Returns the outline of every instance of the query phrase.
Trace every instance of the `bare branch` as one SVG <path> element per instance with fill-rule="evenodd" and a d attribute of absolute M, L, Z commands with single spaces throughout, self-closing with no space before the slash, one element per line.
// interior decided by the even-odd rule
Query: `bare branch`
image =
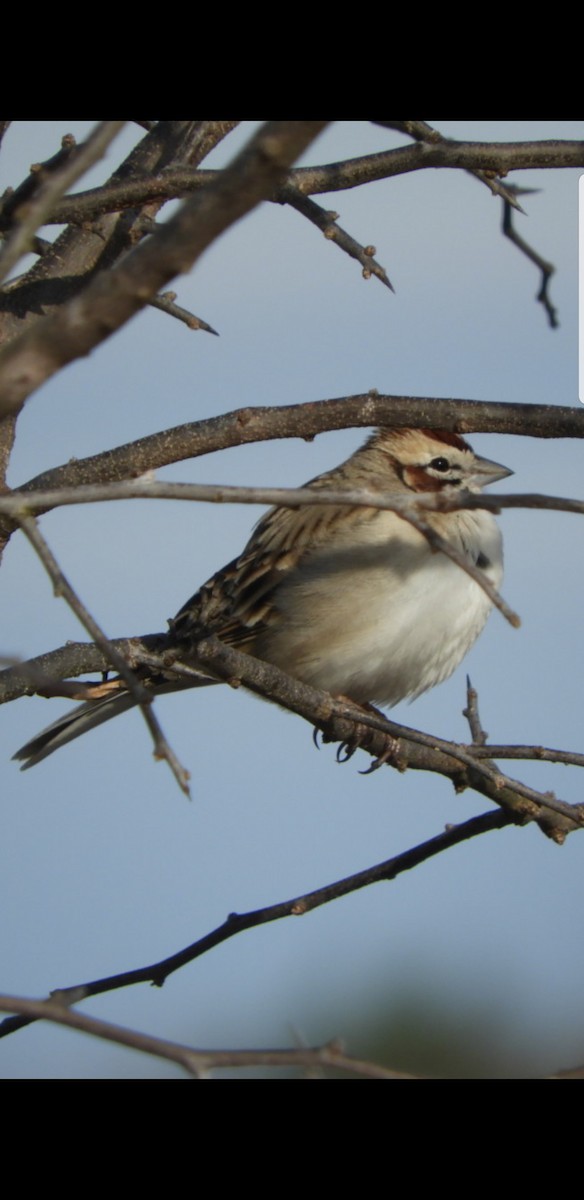
<path fill-rule="evenodd" d="M 80 227 L 69 226 L 25 275 L 5 286 L 4 302 L 0 316 L 0 338 L 4 344 L 22 336 L 24 332 L 45 319 L 83 290 L 95 274 L 107 270 L 142 237 L 146 214 L 150 219 L 156 211 L 156 204 L 150 204 L 148 215 L 142 209 L 119 216 L 107 215 L 95 221 L 87 221 Z M 207 152 L 221 140 L 234 124 L 227 122 L 170 121 L 158 123 L 131 151 L 127 157 L 115 170 L 111 180 L 116 181 L 143 173 L 154 173 L 170 164 L 196 167 Z"/>
<path fill-rule="evenodd" d="M 81 293 L 51 316 L 40 320 L 4 348 L 0 355 L 0 415 L 19 411 L 27 397 L 62 366 L 87 353 L 121 326 L 178 274 L 187 271 L 217 236 L 274 190 L 293 161 L 323 128 L 326 122 L 272 122 L 263 127 L 216 183 L 188 201 L 172 219 L 128 254 L 111 270 L 99 274 Z"/>
<path fill-rule="evenodd" d="M 305 194 L 338 191 L 397 175 L 428 168 L 484 170 L 501 177 L 511 170 L 584 167 L 584 141 L 552 141 L 505 143 L 460 142 L 454 139 L 444 139 L 434 144 L 426 141 L 378 153 L 323 166 L 297 168 L 290 174 L 290 180 Z"/>
<path fill-rule="evenodd" d="M 78 149 L 75 139 L 72 134 L 65 134 L 62 138 L 59 150 L 48 159 L 40 163 L 32 164 L 26 177 L 16 188 L 10 187 L 6 189 L 0 202 L 0 229 L 4 235 L 10 230 L 21 215 L 26 215 L 26 209 L 38 195 L 44 181 L 50 176 L 59 171 L 67 164 Z"/>
<path fill-rule="evenodd" d="M 573 751 L 567 751 L 544 747 L 540 745 L 502 745 L 489 743 L 486 747 L 469 747 L 470 753 L 478 759 L 485 757 L 496 759 L 544 761 L 584 767 L 584 754 Z"/>
<path fill-rule="evenodd" d="M 339 504 L 368 507 L 392 511 L 419 531 L 434 549 L 445 554 L 476 582 L 511 625 L 518 628 L 521 619 L 503 599 L 485 574 L 448 540 L 439 535 L 420 513 L 480 508 L 498 512 L 505 507 L 524 507 L 584 513 L 584 501 L 534 495 L 520 495 L 488 497 L 463 492 L 449 497 L 442 493 L 412 497 L 403 497 L 360 489 L 316 491 L 310 488 L 295 489 L 159 483 L 147 482 L 100 485 L 26 494 L 26 509 L 44 512 L 59 506 L 136 498 L 185 500 L 192 501 L 271 504 L 287 507 Z M 22 491 L 0 498 L 0 513 L 18 514 L 23 508 Z"/>
<path fill-rule="evenodd" d="M 0 996 L 0 1011 L 19 1013 L 26 1023 L 36 1020 L 47 1020 L 179 1065 L 196 1078 L 204 1078 L 217 1069 L 255 1067 L 282 1067 L 302 1071 L 329 1070 L 345 1072 L 366 1078 L 395 1079 L 413 1079 L 415 1076 L 347 1055 L 339 1041 L 333 1041 L 321 1047 L 298 1047 L 293 1049 L 249 1050 L 201 1050 L 152 1036 L 73 1011 L 67 1005 L 68 997 L 63 993 L 55 992 L 49 1001 L 37 1001 L 15 996 Z M 4 1021 L 2 1029 L 10 1023 Z"/>
<path fill-rule="evenodd" d="M 557 317 L 557 312 L 548 295 L 548 285 L 552 276 L 555 272 L 555 267 L 540 256 L 519 234 L 513 224 L 512 209 L 508 200 L 504 200 L 502 228 L 504 235 L 510 240 L 540 269 L 542 277 L 541 286 L 536 299 L 542 303 L 547 314 L 550 327 L 557 328 L 559 324 Z"/>
<path fill-rule="evenodd" d="M 464 435 L 473 432 L 519 433 L 526 436 L 547 438 L 584 437 L 584 408 L 546 405 L 531 405 L 457 400 L 456 407 L 447 399 L 400 396 L 384 396 L 373 390 L 367 394 L 289 406 L 243 408 L 206 420 L 186 423 L 84 459 L 77 459 L 37 475 L 16 491 L 22 495 L 43 490 L 118 481 L 136 477 L 165 465 L 233 446 L 280 438 L 300 437 L 307 441 L 325 430 L 378 425 L 391 427 L 441 428 Z M 1 531 L 7 536 L 13 527 L 6 521 Z"/>
<path fill-rule="evenodd" d="M 219 676 L 232 683 L 234 678 L 320 727 L 327 721 L 327 740 L 356 745 L 361 749 L 380 759 L 386 754 L 389 736 L 394 752 L 385 760 L 399 770 L 411 769 L 430 770 L 450 778 L 457 788 L 475 787 L 475 768 L 489 781 L 493 782 L 493 767 L 482 773 L 480 760 L 500 758 L 556 762 L 584 767 L 584 755 L 571 751 L 524 745 L 460 745 L 391 721 L 380 712 L 376 715 L 338 701 L 327 694 L 309 688 L 281 672 L 246 655 L 236 658 L 237 674 L 233 665 L 235 652 L 210 639 L 206 644 L 207 668 L 213 673 L 213 661 L 219 654 L 224 666 L 217 668 Z M 27 695 L 74 694 L 81 684 L 58 682 L 79 675 L 107 670 L 111 659 L 93 643 L 68 643 L 63 647 L 0 672 L 0 704 L 10 702 Z M 134 670 L 143 667 L 160 672 L 170 670 L 187 685 L 191 678 L 193 687 L 201 686 L 200 672 L 177 661 L 177 647 L 169 658 L 168 634 L 160 633 L 131 638 L 112 639 L 111 643 Z M 506 780 L 513 790 L 569 818 L 569 829 L 579 822 L 579 807 L 566 806 L 515 781 Z M 365 739 L 363 730 L 379 731 L 384 737 Z M 521 817 L 533 815 L 533 809 L 521 809 Z M 499 773 L 495 785 L 498 792 L 504 777 Z M 479 788 L 484 794 L 492 799 L 492 789 Z M 259 677 L 255 665 L 266 668 Z M 472 771 L 461 771 L 461 764 Z"/>
<path fill-rule="evenodd" d="M 193 327 L 216 332 L 175 303 L 175 294 L 160 296 L 157 290 L 198 255 L 233 218 L 251 207 L 247 193 L 250 175 L 258 196 L 281 203 L 294 188 L 294 206 L 368 269 L 384 274 L 373 253 L 336 226 L 336 218 L 307 195 L 353 187 L 369 180 L 429 167 L 466 170 L 516 208 L 518 191 L 500 180 L 509 170 L 546 165 L 574 167 L 584 165 L 584 142 L 472 144 L 445 139 L 425 122 L 386 122 L 416 143 L 384 154 L 292 171 L 285 161 L 291 143 L 258 151 L 255 166 L 242 156 L 227 171 L 198 171 L 204 152 L 232 122 L 145 122 L 146 135 L 104 189 L 57 200 L 42 220 L 56 220 L 69 209 L 72 226 L 52 245 L 32 236 L 28 245 L 40 255 L 30 273 L 5 288 L 0 332 L 5 342 L 15 339 L 0 358 L 0 402 L 9 416 L 0 426 L 0 484 L 12 441 L 12 420 L 27 394 L 62 365 L 87 352 L 148 302 Z M 110 642 L 99 630 L 100 645 L 65 647 L 27 663 L 14 663 L 0 676 L 0 700 L 28 693 L 89 698 L 103 685 L 79 682 L 72 675 L 111 668 L 112 646 L 122 657 L 121 674 L 137 670 L 143 704 L 154 698 L 160 669 L 171 686 L 193 687 L 203 668 L 218 680 L 245 687 L 301 715 L 349 755 L 362 748 L 377 767 L 430 770 L 451 781 L 456 791 L 472 788 L 498 806 L 494 812 L 465 825 L 478 833 L 512 824 L 538 823 L 544 833 L 559 843 L 584 823 L 584 805 L 569 805 L 505 776 L 494 760 L 523 758 L 584 766 L 584 755 L 537 746 L 489 746 L 480 721 L 476 694 L 469 684 L 466 709 L 472 745 L 458 745 L 386 720 L 382 714 L 308 688 L 275 669 L 208 638 L 200 644 L 200 663 L 164 633 Z M 437 428 L 463 433 L 485 430 L 548 438 L 584 436 L 584 410 L 574 407 L 472 404 L 463 401 L 381 397 L 373 390 L 369 395 L 274 409 L 246 408 L 211 421 L 193 422 L 45 472 L 12 495 L 0 496 L 0 533 L 22 525 L 38 534 L 32 515 L 57 506 L 138 496 L 205 501 L 290 504 L 349 503 L 396 510 L 395 498 L 362 492 L 316 496 L 313 491 L 155 484 L 138 477 L 161 466 L 230 446 L 283 437 L 313 438 L 324 429 L 379 425 Z M 21 1016 L 52 1018 L 51 1008 L 146 979 L 160 985 L 167 974 L 243 929 L 302 912 L 376 881 L 376 871 L 400 863 L 431 844 L 426 843 L 384 863 L 290 902 L 233 917 L 188 948 L 155 965 L 58 994 L 45 1006 L 20 1008 Z M 495 512 L 513 506 L 584 513 L 584 501 L 534 495 L 449 497 L 424 497 L 402 514 L 441 552 L 446 549 L 434 533 L 432 513 L 476 507 Z M 158 1040 L 127 1042 L 123 1030 L 119 1040 L 175 1061 L 198 1076 L 218 1066 L 244 1063 L 241 1054 L 171 1046 Z M 183 221 L 156 227 L 154 211 L 179 191 L 167 192 L 171 184 L 194 198 L 183 210 Z M 37 179 L 6 201 L 3 218 L 12 225 L 39 196 Z M 337 1046 L 305 1049 L 307 1067 L 318 1070 L 329 1052 L 338 1066 Z M 542 299 L 553 322 L 556 313 L 547 295 L 546 263 L 529 254 L 542 270 Z M 54 585 L 70 587 L 55 561 Z M 296 1052 L 256 1051 L 267 1064 L 271 1056 Z M 276 140 L 276 131 L 304 122 L 267 127 Z M 45 566 L 51 553 L 41 539 Z M 172 656 L 185 652 L 185 664 Z M 230 194 L 230 177 L 239 196 Z"/>
<path fill-rule="evenodd" d="M 401 122 L 374 122 L 375 124 L 392 129 L 410 136 L 416 141 L 434 146 L 449 141 L 437 129 L 422 121 L 405 121 Z M 504 198 L 519 211 L 523 211 L 520 206 L 512 189 L 505 186 L 491 171 L 475 170 L 469 172 L 488 187 L 491 192 Z"/>
<path fill-rule="evenodd" d="M 155 297 L 150 301 L 150 305 L 185 323 L 190 330 L 202 330 L 210 333 L 219 336 L 216 330 L 203 320 L 197 317 L 189 311 L 175 303 L 177 293 L 169 291 Z"/>
<path fill-rule="evenodd" d="M 283 186 L 290 185 L 306 196 L 349 189 L 414 171 L 431 168 L 460 169 L 486 173 L 483 183 L 500 184 L 498 177 L 513 170 L 561 168 L 576 168 L 584 166 L 584 142 L 563 140 L 508 143 L 485 143 L 461 142 L 439 136 L 438 142 L 420 141 L 413 145 L 324 165 L 296 168 L 288 173 Z M 56 224 L 79 222 L 147 203 L 185 197 L 218 180 L 222 172 L 170 167 L 156 174 L 119 181 L 66 198 L 54 210 L 51 219 Z M 281 197 L 276 190 L 269 199 L 281 203 Z M 503 191 L 490 187 L 499 195 Z"/>
<path fill-rule="evenodd" d="M 485 593 L 494 605 L 514 628 L 518 628 L 521 622 L 520 618 L 502 597 L 484 572 L 473 563 L 458 549 L 450 542 L 437 533 L 428 522 L 422 519 L 414 512 L 409 512 L 405 509 L 396 513 L 410 524 L 425 537 L 431 547 L 443 553 L 459 566 L 462 570 L 472 578 Z"/>
<path fill-rule="evenodd" d="M 466 680 L 467 686 L 467 707 L 463 711 L 463 715 L 467 718 L 472 738 L 473 746 L 484 747 L 488 735 L 483 729 L 480 719 L 478 709 L 478 693 L 472 686 L 470 678 L 467 674 Z"/>
<path fill-rule="evenodd" d="M 155 758 L 167 761 L 182 791 L 189 797 L 189 773 L 180 763 L 164 735 L 151 706 L 152 692 L 144 688 L 126 661 L 107 637 L 80 599 L 63 573 L 41 533 L 35 520 L 29 516 L 21 515 L 17 518 L 23 531 L 38 555 L 52 582 L 57 596 L 62 596 L 114 668 L 119 672 L 140 709 L 153 740 Z"/>
<path fill-rule="evenodd" d="M 234 650 L 212 636 L 197 644 L 197 662 L 199 666 L 232 684 L 243 684 L 251 690 L 303 716 L 323 731 L 325 740 L 359 748 L 401 771 L 410 768 L 434 771 L 451 778 L 458 790 L 470 787 L 512 812 L 515 820 L 536 820 L 545 834 L 558 842 L 565 840 L 566 834 L 584 826 L 584 817 L 580 806 L 568 806 L 550 794 L 543 795 L 483 764 L 461 747 L 409 729 L 404 738 L 404 727 L 388 720 L 382 714 L 372 715 L 353 704 L 344 704 L 327 694 L 291 678 L 274 666 Z"/>
<path fill-rule="evenodd" d="M 64 646 L 16 665 L 0 672 L 0 703 L 9 702 L 28 695 L 41 694 L 57 681 L 84 674 L 108 671 L 111 667 L 111 656 L 94 643 L 77 643 L 69 642 Z M 150 654 L 163 651 L 167 643 L 167 636 L 161 633 L 135 638 L 108 639 L 110 644 L 131 668 L 135 668 Z"/>
<path fill-rule="evenodd" d="M 99 124 L 84 144 L 67 155 L 67 160 L 64 165 L 46 177 L 40 172 L 41 185 L 38 193 L 29 205 L 0 252 L 0 281 L 6 277 L 22 255 L 30 249 L 31 241 L 38 228 L 45 223 L 46 218 L 53 208 L 56 202 L 68 188 L 96 162 L 101 158 L 112 141 L 125 125 L 125 121 L 110 121 Z"/>
<path fill-rule="evenodd" d="M 549 793 L 542 794 L 502 774 L 492 762 L 482 762 L 475 746 L 464 747 L 392 722 L 379 713 L 372 713 L 353 704 L 339 701 L 290 677 L 272 665 L 236 651 L 211 636 L 197 645 L 198 670 L 180 663 L 180 648 L 169 644 L 162 635 L 152 635 L 148 640 L 151 647 L 158 640 L 164 654 L 159 658 L 138 637 L 129 642 L 132 667 L 143 666 L 167 673 L 171 670 L 178 680 L 176 687 L 201 686 L 201 670 L 237 686 L 242 683 L 258 694 L 301 715 L 324 732 L 325 741 L 336 741 L 352 749 L 359 748 L 374 756 L 376 765 L 386 763 L 402 771 L 409 768 L 435 772 L 450 778 L 458 791 L 471 787 L 511 812 L 515 820 L 535 820 L 546 834 L 561 844 L 567 833 L 584 825 L 583 807 L 567 805 Z M 38 660 L 0 673 L 0 701 L 12 699 L 35 690 L 34 684 L 42 668 L 44 678 L 54 678 L 57 659 L 63 673 L 70 673 L 66 647 L 43 658 L 41 668 Z M 91 669 L 80 655 L 84 648 L 79 646 L 75 649 L 76 669 L 80 674 Z M 562 759 L 578 763 L 578 757 Z M 92 665 L 95 658 L 89 646 Z"/>
<path fill-rule="evenodd" d="M 35 503 L 35 494 L 27 493 L 26 509 L 36 508 L 45 513 L 48 507 L 115 499 L 156 498 L 200 500 L 222 503 L 228 502 L 272 504 L 294 507 L 313 504 L 316 493 L 310 488 L 292 489 L 248 488 L 212 485 L 148 484 L 124 484 L 39 494 Z M 438 506 L 432 503 L 423 503 L 408 497 L 385 496 L 359 489 L 354 491 L 342 490 L 319 493 L 318 504 L 336 504 L 359 505 L 393 511 L 422 534 L 434 549 L 443 553 L 453 561 L 478 584 L 511 625 L 518 628 L 521 619 L 503 599 L 483 571 L 478 568 L 448 540 L 440 536 L 420 514 L 421 509 L 435 511 Z M 23 506 L 21 495 L 0 498 L 0 510 L 18 514 Z M 457 507 L 465 507 L 462 496 Z M 47 496 L 52 503 L 46 505 Z"/>
<path fill-rule="evenodd" d="M 416 498 L 397 496 L 393 493 L 375 492 L 364 489 L 329 489 L 261 487 L 230 485 L 162 482 L 138 479 L 112 484 L 93 484 L 26 492 L 22 489 L 0 496 L 0 513 L 17 514 L 24 509 L 39 514 L 59 507 L 138 499 L 215 503 L 257 504 L 290 507 L 341 505 L 370 507 L 394 512 L 405 520 L 416 521 L 416 514 L 449 511 L 484 509 L 498 514 L 505 509 L 534 509 L 584 514 L 584 501 L 530 493 L 491 496 L 472 493 L 459 493 L 447 498 L 444 493 L 416 494 Z M 432 543 L 442 550 L 441 538 Z"/>
<path fill-rule="evenodd" d="M 395 290 L 384 269 L 374 258 L 375 248 L 371 246 L 363 246 L 337 224 L 338 214 L 327 211 L 294 188 L 289 186 L 281 191 L 279 199 L 295 209 L 319 228 L 327 239 L 332 241 L 347 254 L 357 260 L 363 268 L 363 276 L 367 279 L 373 274 L 393 292 Z"/>
<path fill-rule="evenodd" d="M 244 931 L 290 916 L 301 916 L 331 901 L 381 881 L 392 881 L 404 872 L 456 845 L 487 832 L 501 829 L 516 822 L 514 817 L 500 810 L 472 818 L 459 825 L 451 826 L 442 833 L 405 852 L 357 873 L 303 895 L 244 914 L 232 913 L 224 923 L 202 938 L 160 962 L 105 978 L 57 990 L 65 1002 L 70 995 L 72 1004 L 86 998 L 144 982 L 161 987 L 170 975 L 215 947 Z M 0 1026 L 0 1037 L 6 1036 L 27 1025 L 38 1017 L 34 1015 L 6 1019 Z M 7 1007 L 13 1012 L 13 998 L 8 998 Z"/>
<path fill-rule="evenodd" d="M 44 513 L 60 507 L 139 499 L 229 504 L 270 505 L 293 508 L 336 505 L 361 506 L 396 512 L 406 520 L 419 514 L 470 509 L 485 509 L 498 513 L 507 508 L 539 509 L 584 514 L 584 501 L 537 494 L 488 495 L 460 492 L 446 498 L 443 493 L 417 493 L 409 497 L 364 488 L 346 489 L 314 489 L 309 486 L 294 488 L 215 484 L 182 483 L 141 478 L 108 484 L 92 484 L 35 491 L 16 490 L 8 494 L 0 494 L 0 513 L 16 514 L 22 511 Z"/>
<path fill-rule="evenodd" d="M 517 199 L 519 195 L 532 193 L 534 189 L 519 187 L 513 184 L 505 185 L 492 170 L 475 169 L 469 172 L 488 187 L 492 194 L 502 197 L 503 203 L 503 233 L 519 247 L 542 270 L 542 283 L 537 298 L 545 307 L 551 328 L 558 327 L 557 313 L 548 296 L 548 283 L 555 270 L 554 266 L 543 259 L 522 239 L 513 226 L 512 209 L 524 212 Z M 380 122 L 409 135 L 417 141 L 433 147 L 448 141 L 439 132 L 424 122 Z"/>

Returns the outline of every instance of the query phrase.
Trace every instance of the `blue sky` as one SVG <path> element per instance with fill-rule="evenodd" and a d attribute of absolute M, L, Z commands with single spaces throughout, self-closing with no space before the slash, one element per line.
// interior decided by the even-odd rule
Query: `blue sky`
<path fill-rule="evenodd" d="M 220 338 L 192 332 L 153 309 L 140 315 L 87 359 L 73 364 L 31 397 L 21 418 L 10 478 L 13 486 L 73 456 L 82 457 L 160 429 L 249 404 L 287 404 L 365 391 L 577 406 L 577 171 L 517 172 L 513 181 L 542 190 L 526 198 L 519 231 L 557 268 L 551 287 L 561 326 L 552 332 L 534 298 L 540 284 L 535 269 L 500 233 L 500 202 L 467 173 L 423 171 L 322 199 L 359 241 L 373 244 L 397 291 L 393 296 L 293 211 L 265 204 L 227 233 L 176 286 L 178 301 L 212 324 Z M 160 700 L 157 711 L 171 742 L 192 774 L 193 803 L 185 801 L 164 765 L 154 763 L 145 726 L 136 712 L 101 728 L 23 775 L 9 759 L 16 748 L 57 715 L 62 701 L 24 700 L 2 709 L 0 892 L 3 990 L 30 996 L 157 960 L 218 926 L 228 915 L 288 898 L 387 858 L 488 807 L 473 793 L 459 795 L 441 778 L 383 770 L 362 778 L 365 757 L 339 767 L 331 747 L 315 751 L 307 724 L 240 691 L 219 688 Z M 491 1013 L 505 1039 L 523 1048 L 543 1071 L 584 1059 L 584 959 L 577 919 L 583 903 L 582 840 L 575 835 L 560 849 L 534 828 L 487 835 L 438 858 L 390 885 L 378 885 L 304 917 L 256 930 L 226 944 L 168 980 L 163 990 L 139 987 L 88 1001 L 87 1012 L 198 1046 L 272 1046 L 344 1037 L 359 1055 L 373 1024 L 386 1022 L 409 995 L 450 1011 L 454 1024 L 476 1006 Z M 501 516 L 507 566 L 502 592 L 523 619 L 515 631 L 495 612 L 472 652 L 449 682 L 391 715 L 443 737 L 465 740 L 465 672 L 470 671 L 491 740 L 582 749 L 581 601 L 584 522 L 567 514 L 508 511 Z M 43 533 L 84 600 L 111 636 L 160 630 L 197 586 L 241 549 L 259 512 L 243 507 L 136 502 L 55 511 L 42 519 Z M 168 468 L 160 479 L 297 485 L 344 459 L 362 441 L 362 431 L 342 431 L 305 442 L 263 443 Z M 2 599 L 3 652 L 26 657 L 85 636 L 23 540 L 15 536 L 4 559 Z M 96 1077 L 178 1075 L 173 1069 L 65 1030 L 36 1026 L 0 1044 L 0 1075 Z M 579 443 L 479 435 L 472 446 L 516 471 L 504 490 L 583 496 Z M 1 188 L 18 183 L 31 162 L 51 156 L 66 131 L 83 137 L 86 123 L 15 123 L 0 154 Z M 431 122 L 448 136 L 481 140 L 584 137 L 579 122 Z M 314 144 L 305 161 L 324 163 L 401 143 L 401 138 L 362 123 L 338 123 Z M 577 769 L 518 763 L 508 773 L 573 803 L 582 798 Z M 222 146 L 216 166 L 234 153 L 235 139 Z M 101 175 L 118 161 L 115 142 Z"/>

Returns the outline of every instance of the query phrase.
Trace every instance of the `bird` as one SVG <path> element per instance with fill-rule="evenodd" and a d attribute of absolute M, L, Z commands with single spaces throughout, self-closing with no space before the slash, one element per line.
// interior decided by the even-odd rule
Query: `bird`
<path fill-rule="evenodd" d="M 180 661 L 195 667 L 197 641 L 214 634 L 231 647 L 269 662 L 305 683 L 363 706 L 390 706 L 416 697 L 449 677 L 475 642 L 489 615 L 491 600 L 475 580 L 446 555 L 432 547 L 422 532 L 390 510 L 346 504 L 310 504 L 297 508 L 273 507 L 260 519 L 241 555 L 209 579 L 168 622 L 167 648 L 180 651 Z M 343 463 L 306 484 L 313 491 L 366 489 L 401 499 L 429 494 L 475 492 L 514 473 L 504 466 L 478 456 L 460 435 L 439 428 L 381 428 Z M 502 536 L 494 517 L 483 509 L 424 512 L 426 523 L 483 573 L 497 590 L 503 574 Z M 81 704 L 34 737 L 13 756 L 27 769 L 90 729 L 133 707 L 136 702 L 119 677 L 95 688 L 101 698 Z M 139 669 L 139 679 L 155 693 L 184 689 L 184 680 Z M 202 671 L 196 686 L 219 682 Z"/>

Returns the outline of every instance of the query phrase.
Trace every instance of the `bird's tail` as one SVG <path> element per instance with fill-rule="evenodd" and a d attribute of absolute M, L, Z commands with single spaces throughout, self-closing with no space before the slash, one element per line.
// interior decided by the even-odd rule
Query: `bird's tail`
<path fill-rule="evenodd" d="M 25 770 L 35 765 L 58 749 L 94 728 L 110 720 L 135 706 L 137 702 L 129 692 L 117 690 L 116 692 L 96 700 L 80 704 L 47 727 L 19 749 L 13 756 L 13 760 L 22 761 L 21 770 Z M 155 690 L 157 695 L 204 686 L 208 686 L 218 681 L 202 674 L 199 680 L 157 682 Z"/>
<path fill-rule="evenodd" d="M 20 770 L 25 770 L 33 766 L 64 745 L 80 736 L 86 732 L 132 708 L 137 703 L 129 692 L 118 692 L 102 699 L 81 704 L 61 717 L 43 730 L 23 746 L 13 755 L 13 759 L 24 762 Z"/>

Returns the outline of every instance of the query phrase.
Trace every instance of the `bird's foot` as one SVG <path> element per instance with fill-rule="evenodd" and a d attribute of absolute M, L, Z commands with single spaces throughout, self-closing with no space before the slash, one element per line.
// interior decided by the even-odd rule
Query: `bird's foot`
<path fill-rule="evenodd" d="M 376 723 L 385 724 L 386 719 L 383 713 L 370 703 L 358 704 L 348 696 L 338 695 L 335 700 L 347 705 L 350 710 L 345 715 L 353 720 L 353 729 L 350 737 L 338 745 L 336 754 L 337 762 L 344 763 L 352 758 L 356 750 L 361 749 L 371 752 L 374 745 L 379 746 L 379 733 L 384 734 L 384 746 L 367 769 L 359 773 L 364 774 L 371 774 L 384 764 L 398 766 L 399 741 L 380 728 Z M 361 712 L 365 718 L 376 718 L 375 726 L 368 720 L 361 722 L 358 716 Z M 327 737 L 323 732 L 322 741 L 335 740 Z M 317 731 L 313 734 L 315 743 L 318 747 Z"/>

